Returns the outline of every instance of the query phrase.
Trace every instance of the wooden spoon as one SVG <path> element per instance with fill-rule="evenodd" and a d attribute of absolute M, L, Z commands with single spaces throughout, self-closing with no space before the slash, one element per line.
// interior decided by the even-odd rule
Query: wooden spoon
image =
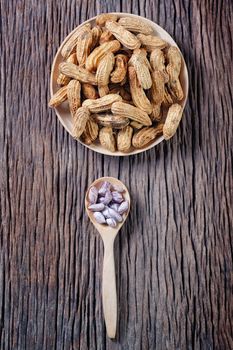
<path fill-rule="evenodd" d="M 91 221 L 101 236 L 104 244 L 104 258 L 103 265 L 102 288 L 102 297 L 103 309 L 107 333 L 109 338 L 115 338 L 116 334 L 117 318 L 117 305 L 116 282 L 115 274 L 114 251 L 114 241 L 120 229 L 124 223 L 128 215 L 130 208 L 130 196 L 128 191 L 125 185 L 119 180 L 115 178 L 111 177 L 103 177 L 94 181 L 88 189 L 85 199 L 85 207 L 88 215 Z M 123 192 L 124 199 L 129 202 L 129 208 L 127 212 L 123 216 L 123 221 L 116 226 L 118 227 L 112 228 L 105 224 L 101 224 L 97 223 L 94 217 L 92 212 L 88 209 L 89 202 L 88 198 L 88 194 L 91 187 L 94 186 L 98 189 L 100 188 L 104 181 L 108 181 L 110 183 L 124 188 L 124 194 Z"/>

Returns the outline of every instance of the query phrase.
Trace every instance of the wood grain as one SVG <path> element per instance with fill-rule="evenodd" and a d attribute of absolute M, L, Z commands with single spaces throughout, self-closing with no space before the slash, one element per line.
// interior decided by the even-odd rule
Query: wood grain
<path fill-rule="evenodd" d="M 106 1 L 67 0 L 61 1 L 1 0 L 0 33 L 1 98 L 0 111 L 0 219 L 0 348 L 4 350 L 45 349 L 115 350 L 180 349 L 233 349 L 233 321 L 232 206 L 232 101 L 231 82 L 232 34 L 231 27 L 233 10 L 231 1 L 194 1 L 180 0 L 154 1 L 150 0 Z M 88 18 L 105 11 L 133 12 L 153 20 L 166 29 L 175 39 L 183 52 L 190 73 L 190 93 L 185 115 L 176 136 L 144 154 L 118 159 L 100 155 L 86 149 L 71 138 L 58 121 L 54 112 L 48 109 L 49 91 L 49 75 L 53 58 L 60 43 L 73 28 Z M 89 184 L 99 176 L 118 176 L 130 190 L 133 203 L 132 211 L 115 244 L 119 317 L 117 338 L 114 343 L 106 337 L 101 300 L 101 280 L 103 253 L 103 245 L 84 212 L 84 194 Z"/>

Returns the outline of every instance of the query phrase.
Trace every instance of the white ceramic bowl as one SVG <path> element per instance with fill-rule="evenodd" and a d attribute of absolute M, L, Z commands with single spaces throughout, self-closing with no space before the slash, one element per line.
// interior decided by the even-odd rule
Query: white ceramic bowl
<path fill-rule="evenodd" d="M 95 144 L 87 145 L 79 141 L 82 144 L 92 150 L 102 154 L 114 156 L 126 156 L 135 154 L 143 152 L 155 146 L 165 139 L 161 136 L 153 142 L 148 145 L 142 149 L 134 149 L 133 151 L 126 153 L 120 152 L 118 151 L 113 153 L 109 151 L 104 148 L 99 144 Z M 59 72 L 58 68 L 63 59 L 61 55 L 61 50 L 64 45 L 69 38 L 73 34 L 73 30 L 65 39 L 62 43 L 58 50 L 52 65 L 50 85 L 50 91 L 52 96 L 59 88 L 56 82 Z M 144 23 L 149 25 L 154 29 L 154 33 L 169 43 L 170 45 L 178 47 L 176 43 L 172 38 L 165 30 L 155 23 L 143 17 L 132 14 L 126 13 L 115 13 L 120 17 L 129 17 L 140 18 Z M 60 121 L 66 130 L 72 135 L 72 128 L 73 124 L 71 115 L 70 115 L 67 102 L 65 102 L 59 106 L 55 110 L 57 115 Z M 188 73 L 186 65 L 182 55 L 182 67 L 180 77 L 181 84 L 183 88 L 184 94 L 184 98 L 180 103 L 184 109 L 187 100 L 188 92 Z M 87 23 L 95 24 L 95 16 L 79 25 L 81 26 Z"/>

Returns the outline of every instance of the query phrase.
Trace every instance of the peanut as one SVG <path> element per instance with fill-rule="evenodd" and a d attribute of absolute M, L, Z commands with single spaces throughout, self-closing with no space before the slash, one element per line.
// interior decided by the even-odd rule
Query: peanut
<path fill-rule="evenodd" d="M 140 47 L 140 42 L 135 35 L 130 32 L 116 22 L 111 21 L 107 21 L 105 25 L 107 29 L 108 30 L 109 30 L 120 43 L 127 48 L 132 50 Z"/>
<path fill-rule="evenodd" d="M 111 32 L 105 29 L 102 33 L 99 40 L 99 43 L 102 44 L 106 42 L 108 42 L 115 39 L 114 38 L 114 37 Z"/>
<path fill-rule="evenodd" d="M 111 75 L 111 82 L 114 83 L 120 83 L 125 79 L 127 72 L 127 66 L 128 58 L 126 55 L 122 54 L 117 54 L 115 60 L 115 68 Z"/>
<path fill-rule="evenodd" d="M 56 107 L 61 104 L 61 103 L 67 99 L 67 86 L 63 86 L 65 87 L 60 88 L 51 98 L 48 105 L 50 106 L 48 107 Z"/>
<path fill-rule="evenodd" d="M 140 85 L 134 67 L 129 67 L 128 71 L 129 73 L 130 92 L 131 92 L 132 99 L 136 107 L 137 107 L 149 114 L 152 112 L 152 108 L 151 104 L 146 95 L 143 89 Z"/>
<path fill-rule="evenodd" d="M 136 148 L 142 148 L 146 146 L 151 142 L 153 141 L 158 137 L 162 135 L 163 131 L 163 124 L 159 124 L 158 126 L 154 127 L 147 127 L 143 128 L 135 134 L 134 135 L 132 141 L 133 146 Z"/>
<path fill-rule="evenodd" d="M 68 84 L 71 79 L 65 75 L 61 73 L 59 73 L 57 80 L 57 84 L 63 86 Z M 74 63 L 72 64 L 77 64 L 77 59 L 75 51 L 74 53 L 69 56 L 66 61 L 67 62 Z"/>
<path fill-rule="evenodd" d="M 74 117 L 75 114 L 77 110 L 81 105 L 81 85 L 79 81 L 75 80 L 71 80 L 68 85 L 67 88 L 67 94 L 69 106 L 72 117 Z"/>
<path fill-rule="evenodd" d="M 138 34 L 137 37 L 140 41 L 143 47 L 145 47 L 147 51 L 151 52 L 152 51 L 157 48 L 163 49 L 164 48 L 167 46 L 167 43 L 159 37 L 150 35 Z"/>
<path fill-rule="evenodd" d="M 86 30 L 86 28 L 90 28 L 91 26 L 89 23 L 88 24 L 82 25 L 83 26 L 77 28 L 64 45 L 61 51 L 61 55 L 65 58 L 69 57 L 70 55 L 74 49 L 77 43 L 79 37 L 82 33 L 82 32 Z"/>
<path fill-rule="evenodd" d="M 82 31 L 77 40 L 76 49 L 76 54 L 79 65 L 83 65 L 85 62 L 88 55 L 89 55 L 92 43 L 92 31 L 91 29 L 87 27 L 86 29 Z"/>
<path fill-rule="evenodd" d="M 101 97 L 105 96 L 109 94 L 109 89 L 108 85 L 102 85 L 104 86 L 99 85 L 98 88 L 98 92 L 100 97 Z"/>
<path fill-rule="evenodd" d="M 152 75 L 152 86 L 151 90 L 152 104 L 153 107 L 151 115 L 151 119 L 154 121 L 160 121 L 162 116 L 161 109 L 161 105 L 164 99 L 165 91 L 164 77 L 164 73 L 160 71 L 156 70 L 157 71 L 152 72 L 151 77 Z"/>
<path fill-rule="evenodd" d="M 165 140 L 167 140 L 171 138 L 175 133 L 177 129 L 179 124 L 182 117 L 182 113 L 183 109 L 181 105 L 177 104 L 173 104 L 169 109 L 165 123 L 163 127 L 163 135 Z"/>
<path fill-rule="evenodd" d="M 96 24 L 100 26 L 104 26 L 107 20 L 108 21 L 117 21 L 118 17 L 116 14 L 106 13 L 105 13 L 98 15 L 96 18 Z"/>
<path fill-rule="evenodd" d="M 179 50 L 175 47 L 170 47 L 167 53 L 168 64 L 166 68 L 169 78 L 168 86 L 171 93 L 173 97 L 179 101 L 183 99 L 184 96 L 182 87 L 179 78 L 181 67 L 182 60 L 181 57 Z"/>
<path fill-rule="evenodd" d="M 79 108 L 78 108 L 74 116 L 73 136 L 75 139 L 79 139 L 86 127 L 87 121 L 88 121 L 90 117 L 90 113 L 87 107 L 81 107 Z"/>
<path fill-rule="evenodd" d="M 104 127 L 100 130 L 99 135 L 99 140 L 101 145 L 105 148 L 112 152 L 115 152 L 116 150 L 116 141 L 114 136 L 113 131 L 111 127 Z"/>
<path fill-rule="evenodd" d="M 132 137 L 133 133 L 133 128 L 129 126 L 126 126 L 124 129 L 120 130 L 117 136 L 117 146 L 118 150 L 123 152 L 127 152 L 130 150 L 131 146 Z"/>
<path fill-rule="evenodd" d="M 143 125 L 135 121 L 133 121 L 130 123 L 130 127 L 131 125 L 134 129 L 138 129 L 138 130 L 144 127 L 143 126 Z"/>
<path fill-rule="evenodd" d="M 165 63 L 165 59 L 164 54 L 162 50 L 158 48 L 157 48 L 153 50 L 150 55 L 150 64 L 152 68 L 154 71 L 157 70 L 163 73 L 164 77 L 164 81 L 166 84 L 169 80 L 169 77 L 166 71 Z"/>
<path fill-rule="evenodd" d="M 131 105 L 127 103 L 121 102 L 116 102 L 112 104 L 111 110 L 113 114 L 119 115 L 136 121 L 142 124 L 147 126 L 152 124 L 150 119 L 147 113 L 143 111 L 138 108 Z"/>
<path fill-rule="evenodd" d="M 109 85 L 108 84 L 109 82 L 109 78 L 114 66 L 115 60 L 114 54 L 110 52 L 111 53 L 106 54 L 100 62 L 97 69 L 96 74 L 97 81 L 98 85 L 103 86 Z"/>
<path fill-rule="evenodd" d="M 91 113 L 96 113 L 108 110 L 110 110 L 113 103 L 119 101 L 123 100 L 122 99 L 118 94 L 111 94 L 104 96 L 95 100 L 88 99 L 83 102 L 83 106 L 88 107 Z"/>
<path fill-rule="evenodd" d="M 165 85 L 164 96 L 163 103 L 164 107 L 168 107 L 172 105 L 173 103 L 173 99 L 168 90 L 166 86 Z"/>
<path fill-rule="evenodd" d="M 152 84 L 151 93 L 152 99 L 155 104 L 161 104 L 164 98 L 165 90 L 164 77 L 162 72 L 158 71 L 155 71 L 151 73 L 152 79 Z"/>
<path fill-rule="evenodd" d="M 121 116 L 110 114 L 93 114 L 92 117 L 99 125 L 104 126 L 109 126 L 113 128 L 114 129 L 121 129 L 128 125 L 129 123 L 129 119 Z"/>
<path fill-rule="evenodd" d="M 91 50 L 92 50 L 99 44 L 100 38 L 102 34 L 102 31 L 100 27 L 98 26 L 96 26 L 92 28 L 92 39 Z"/>
<path fill-rule="evenodd" d="M 154 121 L 160 121 L 162 117 L 161 108 L 161 104 L 152 103 L 152 111 L 150 115 L 151 120 Z"/>
<path fill-rule="evenodd" d="M 110 52 L 114 52 L 113 53 L 119 50 L 121 46 L 118 40 L 114 40 L 102 44 L 94 49 L 87 58 L 85 65 L 85 66 L 88 71 L 91 71 L 96 70 L 97 67 L 102 58 L 108 53 Z"/>
<path fill-rule="evenodd" d="M 59 65 L 60 72 L 67 76 L 80 81 L 80 82 L 87 83 L 94 85 L 97 85 L 97 81 L 96 76 L 88 71 L 82 67 L 79 66 L 79 67 L 72 63 L 64 62 Z"/>
<path fill-rule="evenodd" d="M 143 89 L 147 89 L 151 88 L 152 84 L 152 81 L 148 65 L 147 64 L 147 63 L 144 51 L 140 50 L 135 50 L 129 61 L 129 65 L 131 65 L 135 68 L 139 82 Z"/>
<path fill-rule="evenodd" d="M 128 17 L 123 17 L 119 19 L 118 23 L 126 29 L 130 31 L 131 32 L 141 33 L 147 35 L 152 34 L 153 32 L 153 28 L 149 25 L 146 22 L 146 24 L 141 20 L 136 18 Z"/>
<path fill-rule="evenodd" d="M 99 129 L 98 124 L 94 121 L 90 119 L 89 119 L 86 124 L 86 127 L 82 135 L 82 139 L 84 143 L 89 144 L 90 144 L 97 139 L 99 131 Z"/>
<path fill-rule="evenodd" d="M 94 86 L 90 84 L 86 83 L 82 83 L 82 92 L 85 98 L 88 99 L 96 99 L 98 98 L 98 94 Z"/>

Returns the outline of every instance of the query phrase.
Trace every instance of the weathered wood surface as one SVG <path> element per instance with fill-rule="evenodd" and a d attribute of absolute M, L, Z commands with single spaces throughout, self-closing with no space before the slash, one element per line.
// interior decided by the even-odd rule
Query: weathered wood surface
<path fill-rule="evenodd" d="M 1 65 L 0 158 L 1 197 L 0 216 L 0 346 L 1 350 L 54 349 L 106 350 L 189 349 L 233 349 L 233 325 L 232 206 L 232 109 L 231 76 L 232 38 L 230 28 L 233 10 L 231 1 L 177 1 L 128 0 L 124 1 L 71 1 L 1 0 L 1 21 L 0 59 Z M 163 143 L 146 153 L 128 158 L 113 158 L 93 153 L 75 142 L 63 128 L 52 111 L 48 109 L 50 67 L 59 44 L 76 25 L 98 13 L 107 11 L 133 12 L 152 19 L 166 29 L 176 40 L 184 54 L 190 73 L 190 93 L 185 115 L 177 134 L 171 141 Z M 130 189 L 133 202 L 131 214 L 115 243 L 119 312 L 118 333 L 115 343 L 106 338 L 101 302 L 101 277 L 103 245 L 84 213 L 84 194 L 88 185 L 96 178 L 105 175 L 119 177 Z"/>

